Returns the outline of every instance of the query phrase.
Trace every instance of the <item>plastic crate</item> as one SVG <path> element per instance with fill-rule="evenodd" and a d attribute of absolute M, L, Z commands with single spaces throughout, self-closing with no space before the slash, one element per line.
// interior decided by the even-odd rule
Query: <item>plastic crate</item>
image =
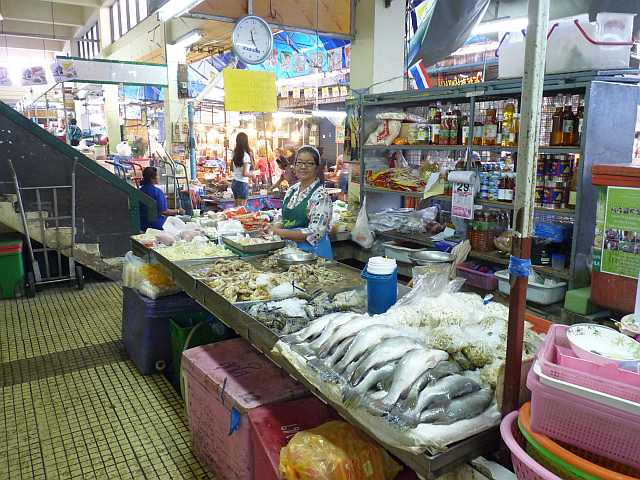
<path fill-rule="evenodd" d="M 551 378 L 583 387 L 634 402 L 640 403 L 640 375 L 627 370 L 621 369 L 614 365 L 601 365 L 576 357 L 572 351 L 566 333 L 569 327 L 562 325 L 553 325 L 550 330 L 537 354 L 537 361 L 543 373 Z"/>
<path fill-rule="evenodd" d="M 18 297 L 24 294 L 25 277 L 24 266 L 22 255 L 22 249 L 23 243 L 20 236 L 12 234 L 0 236 L 0 299 L 9 299 Z"/>
<path fill-rule="evenodd" d="M 477 262 L 464 262 L 456 266 L 458 276 L 466 280 L 466 284 L 483 290 L 492 291 L 498 288 L 498 280 L 495 275 L 495 273 L 486 273 L 478 271 L 475 267 L 479 265 Z"/>
<path fill-rule="evenodd" d="M 527 289 L 526 300 L 543 305 L 549 305 L 563 301 L 567 287 L 567 282 L 559 282 L 553 286 L 549 286 L 541 284 L 529 283 Z M 495 276 L 498 277 L 498 285 L 500 292 L 509 295 L 510 291 L 509 274 L 508 270 L 502 270 L 495 273 Z"/>
<path fill-rule="evenodd" d="M 531 425 L 534 432 L 543 434 L 553 439 L 634 468 L 640 468 L 640 417 L 542 384 L 531 368 L 527 378 L 527 386 L 531 392 Z"/>

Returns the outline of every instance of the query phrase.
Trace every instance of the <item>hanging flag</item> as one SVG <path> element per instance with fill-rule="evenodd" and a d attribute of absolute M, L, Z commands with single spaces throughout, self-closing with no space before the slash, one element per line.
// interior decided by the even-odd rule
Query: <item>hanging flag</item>
<path fill-rule="evenodd" d="M 409 72 L 416 84 L 419 90 L 427 89 L 432 87 L 432 80 L 428 74 L 426 69 L 422 60 L 421 60 L 409 68 Z"/>

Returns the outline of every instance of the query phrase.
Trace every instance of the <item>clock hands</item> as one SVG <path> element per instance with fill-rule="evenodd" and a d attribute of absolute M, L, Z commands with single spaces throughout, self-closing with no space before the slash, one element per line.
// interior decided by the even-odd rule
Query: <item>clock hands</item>
<path fill-rule="evenodd" d="M 254 46 L 257 46 L 254 38 L 254 31 L 252 28 L 250 32 L 251 34 L 251 39 Z"/>

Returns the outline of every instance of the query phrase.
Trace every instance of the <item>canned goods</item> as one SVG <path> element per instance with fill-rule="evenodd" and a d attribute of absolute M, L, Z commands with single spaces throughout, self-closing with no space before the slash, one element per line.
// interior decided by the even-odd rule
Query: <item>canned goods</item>
<path fill-rule="evenodd" d="M 566 208 L 565 193 L 565 189 L 562 187 L 556 187 L 551 190 L 551 198 L 554 208 Z"/>
<path fill-rule="evenodd" d="M 545 189 L 544 185 L 536 185 L 534 196 L 534 200 L 535 206 L 539 206 L 539 207 L 543 205 L 544 193 Z"/>

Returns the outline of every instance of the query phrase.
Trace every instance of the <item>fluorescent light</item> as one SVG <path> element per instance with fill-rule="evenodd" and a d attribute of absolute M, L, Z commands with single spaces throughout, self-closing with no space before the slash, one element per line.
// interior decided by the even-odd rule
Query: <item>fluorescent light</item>
<path fill-rule="evenodd" d="M 201 0 L 169 0 L 159 8 L 157 12 L 159 21 L 164 22 L 174 17 L 179 17 L 184 14 L 203 1 Z"/>
<path fill-rule="evenodd" d="M 203 36 L 202 31 L 198 29 L 194 29 L 178 38 L 175 42 L 170 44 L 176 46 L 186 48 L 192 45 L 200 40 Z"/>
<path fill-rule="evenodd" d="M 317 117 L 322 117 L 330 119 L 338 120 L 342 120 L 346 118 L 346 112 L 340 111 L 317 110 L 312 110 L 312 116 Z"/>
<path fill-rule="evenodd" d="M 514 31 L 518 31 L 527 27 L 528 23 L 528 17 L 519 17 L 517 18 L 506 18 L 480 23 L 472 31 L 472 35 L 478 35 Z"/>

